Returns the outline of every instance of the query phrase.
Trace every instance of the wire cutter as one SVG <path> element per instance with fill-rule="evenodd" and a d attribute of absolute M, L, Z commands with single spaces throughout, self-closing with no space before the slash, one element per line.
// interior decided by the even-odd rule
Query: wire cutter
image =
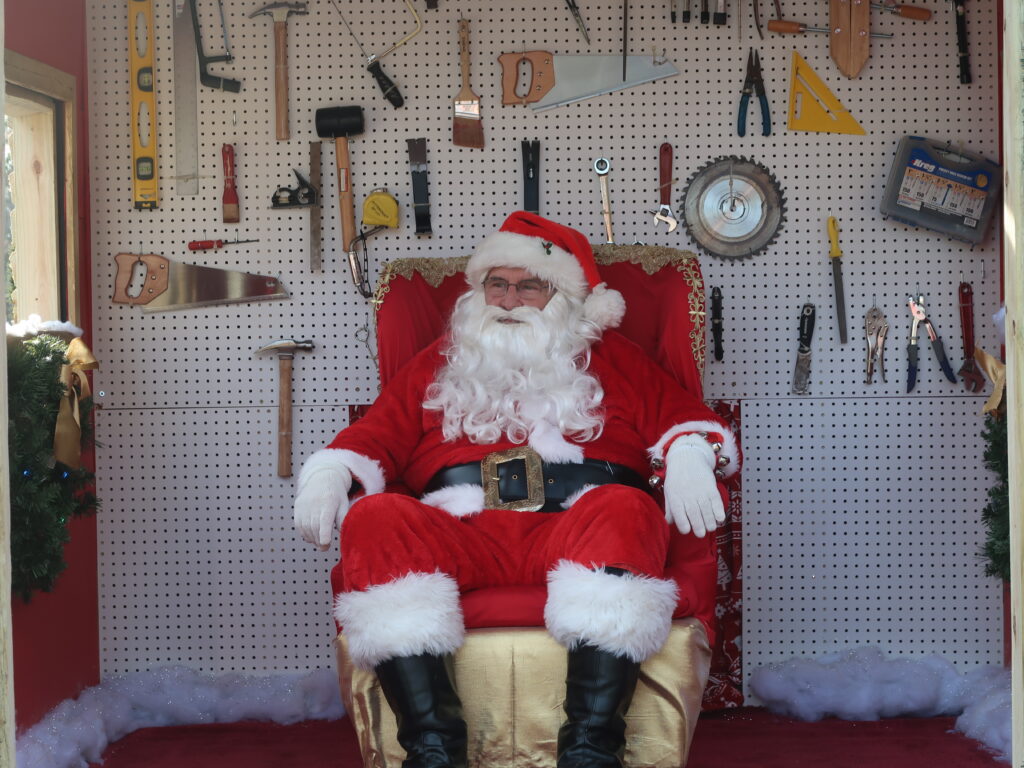
<path fill-rule="evenodd" d="M 918 332 L 920 324 L 924 325 L 937 359 L 946 378 L 953 383 L 958 382 L 947 359 L 942 342 L 927 316 L 924 306 L 924 296 L 920 296 L 908 298 L 908 305 L 913 317 L 912 328 L 908 345 L 908 372 L 907 393 L 911 392 L 916 385 L 918 366 Z"/>
<path fill-rule="evenodd" d="M 762 136 L 768 136 L 771 132 L 771 119 L 769 106 L 762 77 L 758 52 L 754 49 L 750 49 L 739 107 L 737 126 L 738 135 L 742 137 L 746 135 L 747 110 L 751 95 L 755 93 L 760 103 L 762 122 Z"/>

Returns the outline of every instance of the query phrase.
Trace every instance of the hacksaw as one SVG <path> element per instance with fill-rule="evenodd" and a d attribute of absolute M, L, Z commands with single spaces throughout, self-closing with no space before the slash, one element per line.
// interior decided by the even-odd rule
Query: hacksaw
<path fill-rule="evenodd" d="M 131 96 L 131 124 L 133 155 L 132 167 L 134 208 L 150 210 L 158 207 L 159 194 L 157 158 L 157 147 L 154 49 L 152 0 L 130 0 L 129 13 Z"/>
<path fill-rule="evenodd" d="M 865 136 L 866 132 L 821 79 L 799 54 L 794 49 L 792 63 L 788 123 L 789 130 L 840 133 Z"/>

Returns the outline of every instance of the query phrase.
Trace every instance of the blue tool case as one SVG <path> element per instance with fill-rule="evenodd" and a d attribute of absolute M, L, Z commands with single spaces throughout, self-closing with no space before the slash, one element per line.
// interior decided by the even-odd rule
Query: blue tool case
<path fill-rule="evenodd" d="M 882 214 L 909 225 L 933 230 L 972 244 L 983 242 L 997 204 L 1001 187 L 1000 165 L 979 155 L 952 148 L 949 142 L 942 142 L 914 136 L 906 136 L 901 140 L 888 177 L 880 208 Z"/>

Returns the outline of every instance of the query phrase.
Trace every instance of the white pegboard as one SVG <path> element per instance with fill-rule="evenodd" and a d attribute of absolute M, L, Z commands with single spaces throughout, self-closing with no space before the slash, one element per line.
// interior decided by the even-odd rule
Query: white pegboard
<path fill-rule="evenodd" d="M 844 401 L 841 415 L 836 413 L 834 401 L 816 398 L 804 400 L 756 400 L 743 403 L 743 430 L 746 452 L 744 472 L 744 665 L 748 670 L 796 656 L 813 656 L 869 644 L 903 656 L 943 655 L 962 669 L 984 664 L 1002 665 L 1003 641 L 998 622 L 1002 601 L 1002 585 L 986 575 L 979 553 L 985 538 L 979 512 L 986 504 L 985 483 L 976 481 L 983 444 L 977 429 L 979 404 L 969 399 L 932 398 L 852 399 Z M 876 439 L 882 425 L 891 439 Z M 931 422 L 927 416 L 941 413 L 942 423 Z"/>
<path fill-rule="evenodd" d="M 424 32 L 382 62 L 407 99 L 397 111 L 385 102 L 329 1 L 310 0 L 309 14 L 288 19 L 291 141 L 273 140 L 272 25 L 267 17 L 247 18 L 262 2 L 223 1 L 235 61 L 211 70 L 244 81 L 239 95 L 200 88 L 200 192 L 183 198 L 175 189 L 170 0 L 156 0 L 157 113 L 162 205 L 155 211 L 135 211 L 131 199 L 126 13 L 123 6 L 89 0 L 91 195 L 95 350 L 100 360 L 99 472 L 104 670 L 112 672 L 178 659 L 210 670 L 326 663 L 327 601 L 307 600 L 303 621 L 291 614 L 301 588 L 246 583 L 247 624 L 214 622 L 225 647 L 239 636 L 286 630 L 295 644 L 287 660 L 240 642 L 232 667 L 215 654 L 215 633 L 201 651 L 186 653 L 188 614 L 157 586 L 174 579 L 170 563 L 156 554 L 174 548 L 175 533 L 162 520 L 184 516 L 223 531 L 206 543 L 204 528 L 190 531 L 192 566 L 232 553 L 234 570 L 209 567 L 191 588 L 192 611 L 215 617 L 223 589 L 239 590 L 248 564 L 268 557 L 322 596 L 330 558 L 297 545 L 289 525 L 292 484 L 273 474 L 277 361 L 252 356 L 255 349 L 279 337 L 312 338 L 317 349 L 296 357 L 296 465 L 344 424 L 346 404 L 369 402 L 377 389 L 373 362 L 356 333 L 367 321 L 368 307 L 352 285 L 340 246 L 332 142 L 323 142 L 324 271 L 308 270 L 308 212 L 270 210 L 274 188 L 294 184 L 291 168 L 307 173 L 317 107 L 362 105 L 366 131 L 350 141 L 357 208 L 372 188 L 386 185 L 402 206 L 401 228 L 370 239 L 373 277 L 387 257 L 463 255 L 522 203 L 520 140 L 541 141 L 541 213 L 604 240 L 594 157 L 608 157 L 616 240 L 692 248 L 682 227 L 671 235 L 653 226 L 659 144 L 669 140 L 675 149 L 673 200 L 678 204 L 686 178 L 706 160 L 725 153 L 752 156 L 772 169 L 785 191 L 788 218 L 777 243 L 762 255 L 735 264 L 703 257 L 706 284 L 721 286 L 725 297 L 725 361 L 708 363 L 707 395 L 803 407 L 789 392 L 795 354 L 797 313 L 806 300 L 818 305 L 811 390 L 838 420 L 855 401 L 875 415 L 862 439 L 874 446 L 897 440 L 885 415 L 892 402 L 916 404 L 915 432 L 933 435 L 932 445 L 964 442 L 946 415 L 981 403 L 942 378 L 925 344 L 915 396 L 905 399 L 906 295 L 922 292 L 955 369 L 961 360 L 955 288 L 962 276 L 974 285 L 979 345 L 994 351 L 998 344 L 986 318 L 997 308 L 997 236 L 974 248 L 882 219 L 877 209 L 896 144 L 905 133 L 951 140 L 990 157 L 997 156 L 996 4 L 969 6 L 973 86 L 958 83 L 953 19 L 948 3 L 919 0 L 936 14 L 927 24 L 874 14 L 875 27 L 897 38 L 875 42 L 862 77 L 848 81 L 832 65 L 822 36 L 756 38 L 749 2 L 727 27 L 668 24 L 668 2 L 631 2 L 630 52 L 664 51 L 682 73 L 674 78 L 542 113 L 500 104 L 498 54 L 527 47 L 562 53 L 621 53 L 621 3 L 608 1 L 580 3 L 593 43 L 586 48 L 564 4 L 528 0 L 507 7 L 471 0 L 427 10 L 416 0 Z M 175 260 L 280 276 L 292 299 L 156 314 L 111 304 L 114 253 L 156 252 Z M 864 137 L 790 132 L 785 129 L 791 52 L 795 46 L 865 128 Z M 486 147 L 477 151 L 451 145 L 451 103 L 459 87 L 456 22 L 460 14 L 471 20 L 472 87 L 482 98 Z M 379 52 L 413 28 L 400 0 L 339 1 L 367 52 Z M 748 136 L 735 136 L 736 108 L 749 46 L 759 48 L 774 123 L 771 137 L 759 136 L 759 107 L 752 103 Z M 837 344 L 824 222 L 829 210 L 840 219 L 851 342 Z M 406 140 L 427 138 L 433 236 L 414 235 Z M 875 300 L 889 318 L 888 383 L 863 384 L 863 314 Z M 239 225 L 220 224 L 221 144 L 236 147 L 242 215 Z M 933 450 L 921 462 L 932 475 L 952 476 L 979 494 L 989 481 L 970 463 Z M 818 25 L 827 22 L 826 0 L 785 0 L 786 17 Z M 206 52 L 223 50 L 216 2 L 199 0 Z M 261 242 L 203 254 L 185 250 L 188 239 L 237 237 Z M 139 513 L 134 458 L 148 456 L 146 483 L 165 489 Z M 145 584 L 164 609 L 142 622 L 143 602 L 128 600 L 135 584 Z M 275 524 L 254 536 L 239 534 L 249 509 Z M 167 648 L 154 658 L 136 625 L 161 634 Z M 799 484 L 803 470 L 795 462 L 772 480 Z M 901 468 L 891 465 L 876 482 L 898 489 Z M 748 520 L 757 514 L 751 475 L 745 481 Z M 747 435 L 747 454 L 776 450 Z M 151 555 L 136 562 L 129 553 L 143 542 Z M 872 569 L 851 563 L 851 579 Z M 898 648 L 903 630 L 894 625 L 892 648 Z M 174 497 L 177 488 L 204 490 Z"/>

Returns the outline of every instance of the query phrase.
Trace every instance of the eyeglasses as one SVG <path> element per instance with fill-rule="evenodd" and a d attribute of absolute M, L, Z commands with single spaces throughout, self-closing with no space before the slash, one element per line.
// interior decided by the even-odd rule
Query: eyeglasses
<path fill-rule="evenodd" d="M 527 279 L 514 283 L 499 277 L 489 277 L 482 282 L 487 298 L 501 298 L 506 295 L 510 287 L 514 287 L 519 298 L 525 301 L 530 301 L 538 299 L 552 292 L 551 284 L 535 279 Z"/>

